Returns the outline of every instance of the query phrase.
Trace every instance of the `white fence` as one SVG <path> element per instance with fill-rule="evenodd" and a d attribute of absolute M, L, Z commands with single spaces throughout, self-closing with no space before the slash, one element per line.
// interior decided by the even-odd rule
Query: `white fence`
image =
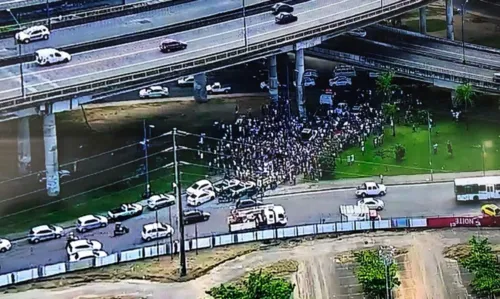
<path fill-rule="evenodd" d="M 392 229 L 423 228 L 427 227 L 427 218 L 395 218 L 390 220 L 346 222 L 342 222 L 315 224 L 278 228 L 256 231 L 211 236 L 186 241 L 186 251 L 223 246 L 275 239 L 284 239 L 325 234 L 357 232 L 376 230 Z M 56 264 L 47 265 L 2 275 L 0 275 L 0 287 L 8 286 L 12 284 L 21 283 L 53 276 L 75 271 L 121 263 L 134 261 L 153 257 L 174 254 L 178 254 L 178 242 L 175 240 L 173 248 L 168 244 L 149 245 L 145 247 L 129 250 L 111 254 L 105 257 L 76 262 L 64 262 Z"/>

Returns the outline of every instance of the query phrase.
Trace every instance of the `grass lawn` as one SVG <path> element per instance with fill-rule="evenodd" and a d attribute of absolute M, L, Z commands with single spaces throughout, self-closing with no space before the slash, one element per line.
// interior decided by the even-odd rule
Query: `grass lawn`
<path fill-rule="evenodd" d="M 437 19 L 427 19 L 427 32 L 434 32 L 441 31 L 446 29 L 446 22 L 445 20 Z M 407 20 L 409 21 L 405 21 L 405 25 L 412 31 L 419 32 L 419 20 Z"/>
<path fill-rule="evenodd" d="M 341 157 L 345 159 L 347 154 L 355 154 L 355 165 L 347 166 L 345 162 L 341 164 L 337 163 L 336 178 L 347 178 L 382 175 L 399 175 L 422 174 L 430 172 L 429 157 L 432 157 L 432 168 L 434 173 L 449 172 L 482 171 L 483 164 L 481 144 L 485 143 L 485 155 L 484 164 L 486 170 L 500 169 L 500 128 L 495 124 L 490 124 L 483 122 L 471 122 L 467 131 L 463 122 L 459 123 L 443 120 L 438 122 L 431 135 L 432 144 L 438 143 L 438 154 L 429 155 L 429 133 L 423 125 L 414 134 L 411 127 L 401 126 L 396 127 L 396 137 L 392 137 L 392 131 L 389 127 L 385 131 L 385 139 L 383 147 L 386 155 L 376 154 L 378 149 L 374 149 L 372 139 L 366 141 L 366 151 L 364 157 L 359 148 L 351 148 Z M 401 163 L 396 162 L 394 155 L 390 150 L 394 145 L 400 143 L 406 147 L 406 156 Z M 448 154 L 446 144 L 449 139 L 453 146 L 453 157 Z"/>
<path fill-rule="evenodd" d="M 140 201 L 145 187 L 143 182 L 137 185 L 118 192 L 109 193 L 104 190 L 97 190 L 77 197 L 71 198 L 63 203 L 59 203 L 40 208 L 35 211 L 28 211 L 11 217 L 0 219 L 0 235 L 19 232 L 27 231 L 32 227 L 43 224 L 52 224 L 70 221 L 87 214 L 93 214 L 106 212 L 110 209 L 118 206 L 123 203 L 128 203 Z M 152 190 L 156 192 L 170 192 L 172 189 L 172 183 L 174 180 L 174 173 L 172 168 L 167 170 L 159 171 L 150 174 L 151 186 Z M 183 188 L 204 177 L 206 172 L 206 168 L 191 166 L 183 166 L 180 168 L 181 174 L 181 183 Z"/>

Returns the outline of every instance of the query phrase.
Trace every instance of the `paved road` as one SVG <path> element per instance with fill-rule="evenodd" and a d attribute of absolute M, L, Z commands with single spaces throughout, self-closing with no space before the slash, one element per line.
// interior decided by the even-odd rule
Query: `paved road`
<path fill-rule="evenodd" d="M 376 44 L 371 40 L 359 38 L 349 38 L 349 44 L 340 42 L 331 41 L 321 46 L 330 49 L 371 58 L 383 60 L 388 62 L 392 62 L 400 64 L 416 64 L 440 68 L 446 70 L 454 71 L 461 74 L 465 77 L 472 75 L 476 76 L 487 82 L 492 82 L 493 75 L 495 71 L 467 65 L 445 61 L 440 59 L 412 53 L 407 53 L 401 49 L 397 48 L 393 48 L 389 45 L 385 44 Z"/>
<path fill-rule="evenodd" d="M 46 41 L 39 41 L 31 43 L 27 45 L 22 45 L 22 54 L 33 53 L 38 49 L 48 47 L 52 47 L 56 48 L 64 46 L 119 36 L 144 31 L 197 19 L 219 13 L 234 10 L 242 7 L 242 0 L 198 0 L 193 2 L 177 5 L 161 9 L 120 17 L 69 27 L 53 30 L 50 39 Z M 16 56 L 18 51 L 13 38 L 0 39 L 0 57 L 12 56 Z M 249 0 L 245 2 L 247 6 L 264 2 L 268 0 Z"/>
<path fill-rule="evenodd" d="M 188 31 L 172 34 L 172 38 L 187 41 L 188 49 L 184 51 L 168 54 L 161 53 L 158 49 L 158 44 L 163 37 L 75 54 L 71 62 L 44 68 L 29 63 L 24 66 L 25 87 L 28 94 L 38 91 L 46 91 L 54 88 L 83 83 L 116 75 L 149 69 L 155 67 L 184 61 L 244 46 L 243 18 Z M 265 13 L 247 17 L 247 35 L 250 44 L 260 42 L 336 20 L 378 8 L 381 2 L 377 0 L 315 0 L 295 6 L 295 14 L 299 17 L 299 21 L 288 25 L 275 25 L 273 14 Z M 0 68 L 0 83 L 4 89 L 0 93 L 0 100 L 21 95 L 18 65 Z M 398 0 L 386 0 L 384 4 L 398 2 Z"/>
<path fill-rule="evenodd" d="M 454 200 L 453 183 L 436 183 L 436 184 L 402 186 L 394 186 L 389 188 L 389 193 L 385 196 L 386 210 L 381 213 L 382 217 L 448 215 L 463 215 L 478 214 L 480 204 L 464 205 L 457 205 Z M 354 189 L 348 190 L 325 191 L 312 194 L 301 194 L 280 196 L 268 198 L 264 201 L 280 205 L 285 208 L 289 219 L 289 225 L 312 223 L 317 223 L 324 219 L 328 221 L 340 220 L 338 209 L 340 204 L 355 204 Z M 66 260 L 65 249 L 65 243 L 64 239 L 50 241 L 33 246 L 24 241 L 15 244 L 12 250 L 0 256 L 0 273 L 5 273 L 33 266 L 60 262 Z M 128 220 L 123 223 L 132 230 L 129 234 L 118 237 L 110 237 L 113 226 L 91 232 L 83 236 L 101 241 L 108 252 L 115 252 L 136 247 L 144 246 L 140 234 L 143 225 L 154 221 L 155 213 L 147 212 L 137 218 Z M 211 219 L 207 222 L 198 225 L 199 236 L 205 236 L 214 233 L 228 233 L 226 218 L 229 212 L 230 204 L 218 204 L 213 202 L 200 207 L 212 214 Z M 158 213 L 160 221 L 169 222 L 169 208 L 160 209 Z M 194 237 L 194 225 L 186 226 L 186 237 Z M 178 231 L 175 223 L 176 215 L 176 206 L 172 206 L 173 227 Z M 167 239 L 161 242 L 171 242 Z"/>

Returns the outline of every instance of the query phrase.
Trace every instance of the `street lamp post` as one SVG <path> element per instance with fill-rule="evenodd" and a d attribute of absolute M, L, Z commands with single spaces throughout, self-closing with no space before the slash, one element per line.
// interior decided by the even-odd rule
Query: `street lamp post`
<path fill-rule="evenodd" d="M 152 125 L 146 126 L 146 121 L 147 120 L 143 119 L 143 133 L 144 137 L 143 142 L 144 155 L 145 163 L 145 180 L 146 178 L 145 195 L 147 197 L 149 197 L 151 192 L 150 187 L 149 169 L 148 148 L 149 144 L 148 143 L 148 136 L 147 131 L 148 127 L 151 136 L 151 129 L 155 127 L 156 126 Z"/>
<path fill-rule="evenodd" d="M 387 250 L 387 248 L 380 248 L 379 251 L 379 255 L 384 265 L 385 280 L 386 286 L 386 299 L 390 299 L 391 298 L 390 293 L 390 273 L 389 268 L 392 264 L 393 262 L 393 258 L 394 250 L 392 246 L 389 249 L 391 250 Z"/>
<path fill-rule="evenodd" d="M 430 173 L 431 181 L 433 181 L 433 177 L 432 160 L 432 151 L 431 132 L 431 128 L 430 115 L 428 110 L 427 112 L 427 116 L 428 124 L 427 122 L 428 130 L 428 134 L 429 152 L 429 161 Z"/>
<path fill-rule="evenodd" d="M 22 49 L 21 45 L 14 36 L 14 44 L 17 45 L 18 52 L 19 66 L 20 70 L 21 88 L 21 94 L 24 99 L 25 97 L 24 79 L 23 70 L 23 64 L 21 60 L 22 53 Z M 10 9 L 5 10 L 8 11 L 16 23 L 19 28 L 19 30 L 22 30 L 22 26 L 21 25 L 15 16 Z"/>
<path fill-rule="evenodd" d="M 464 27 L 464 18 L 466 11 L 465 12 L 466 5 L 468 2 L 468 0 L 466 0 L 461 6 L 461 19 L 462 25 L 461 29 L 462 35 L 462 44 L 463 64 L 467 63 L 466 62 L 465 57 L 465 44 Z"/>

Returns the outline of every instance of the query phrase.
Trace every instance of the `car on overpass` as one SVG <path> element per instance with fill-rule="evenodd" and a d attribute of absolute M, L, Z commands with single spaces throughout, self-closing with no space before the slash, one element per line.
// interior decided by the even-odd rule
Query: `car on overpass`
<path fill-rule="evenodd" d="M 348 32 L 347 34 L 351 36 L 365 38 L 367 34 L 365 30 L 360 28 L 359 28 Z"/>
<path fill-rule="evenodd" d="M 272 13 L 273 15 L 277 15 L 281 13 L 292 13 L 294 10 L 293 6 L 280 2 L 273 5 L 272 9 Z"/>
<path fill-rule="evenodd" d="M 153 86 L 140 90 L 139 94 L 140 98 L 157 98 L 168 97 L 169 95 L 169 91 L 168 87 L 156 86 Z"/>
<path fill-rule="evenodd" d="M 33 26 L 16 33 L 15 38 L 17 42 L 27 44 L 31 42 L 31 41 L 40 40 L 48 40 L 50 36 L 50 32 L 48 28 L 46 26 L 42 25 L 37 25 L 39 26 Z"/>
<path fill-rule="evenodd" d="M 161 42 L 159 47 L 161 52 L 165 53 L 177 51 L 186 49 L 187 48 L 187 44 L 184 42 L 172 39 L 166 39 Z"/>
<path fill-rule="evenodd" d="M 7 251 L 11 250 L 12 246 L 11 242 L 9 240 L 0 238 L 0 253 L 3 253 Z"/>
<path fill-rule="evenodd" d="M 295 22 L 298 20 L 298 17 L 290 13 L 279 13 L 275 18 L 275 23 L 283 25 L 283 24 L 287 24 Z"/>
<path fill-rule="evenodd" d="M 182 78 L 177 81 L 177 85 L 185 87 L 186 86 L 193 86 L 194 84 L 194 76 L 187 76 Z"/>
<path fill-rule="evenodd" d="M 44 48 L 46 49 L 42 49 L 35 51 L 35 61 L 38 65 L 42 66 L 46 66 L 54 64 L 62 63 L 66 63 L 70 61 L 71 61 L 72 58 L 70 54 L 64 51 L 62 51 L 52 48 Z"/>

